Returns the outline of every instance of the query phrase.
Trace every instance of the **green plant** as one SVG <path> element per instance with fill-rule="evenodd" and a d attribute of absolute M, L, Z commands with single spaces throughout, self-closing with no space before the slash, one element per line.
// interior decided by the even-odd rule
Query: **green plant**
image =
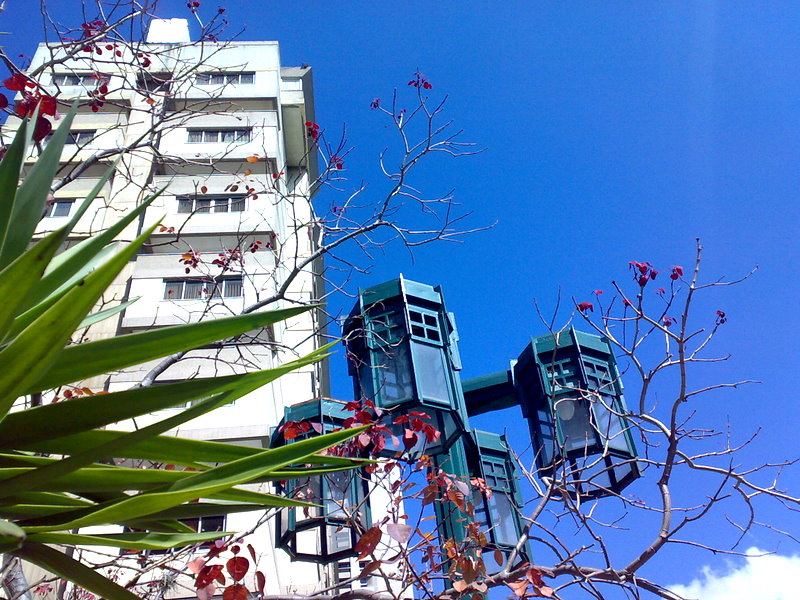
<path fill-rule="evenodd" d="M 297 315 L 309 307 L 291 308 L 142 332 L 81 344 L 70 344 L 75 330 L 121 311 L 125 305 L 92 314 L 101 295 L 155 229 L 155 225 L 114 253 L 107 251 L 114 238 L 144 210 L 158 194 L 148 199 L 108 230 L 56 254 L 113 170 L 113 166 L 66 226 L 32 243 L 76 108 L 72 108 L 22 183 L 17 186 L 32 133 L 31 123 L 23 121 L 0 166 L 0 359 L 4 367 L 0 375 L 0 550 L 36 564 L 110 600 L 131 600 L 137 596 L 51 546 L 97 545 L 136 550 L 172 548 L 207 541 L 228 533 L 195 533 L 178 519 L 283 506 L 310 506 L 306 503 L 235 487 L 243 483 L 293 479 L 302 463 L 304 475 L 351 468 L 360 462 L 319 453 L 363 431 L 355 428 L 264 451 L 242 446 L 180 439 L 160 434 L 246 394 L 292 370 L 325 357 L 328 346 L 276 369 L 75 398 L 32 408 L 12 409 L 22 396 L 34 394 L 237 335 Z M 104 429 L 113 423 L 191 401 L 190 407 L 161 421 L 132 432 Z M 117 465 L 112 459 L 141 459 L 187 467 L 192 470 L 135 469 Z M 81 527 L 123 525 L 137 532 L 82 535 L 70 532 Z"/>

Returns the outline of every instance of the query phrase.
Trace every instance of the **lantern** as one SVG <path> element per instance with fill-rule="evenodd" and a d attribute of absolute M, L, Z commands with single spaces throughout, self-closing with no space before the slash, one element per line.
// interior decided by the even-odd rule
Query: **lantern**
<path fill-rule="evenodd" d="M 453 316 L 446 311 L 440 289 L 401 278 L 360 291 L 358 302 L 345 323 L 344 329 L 349 361 L 349 371 L 354 380 L 356 398 L 372 400 L 377 407 L 391 412 L 394 417 L 404 415 L 415 417 L 414 413 L 424 413 L 430 417 L 430 423 L 441 433 L 435 440 L 420 434 L 393 451 L 403 450 L 412 456 L 424 453 L 431 455 L 446 452 L 465 430 L 467 420 L 459 378 L 456 373 L 461 367 L 457 346 L 457 334 Z M 410 428 L 404 423 L 395 426 L 396 439 L 401 440 L 403 431 Z"/>
<path fill-rule="evenodd" d="M 522 523 L 519 512 L 522 502 L 515 462 L 508 449 L 506 436 L 474 429 L 471 433 L 468 454 L 469 471 L 473 482 L 473 504 L 475 508 L 475 518 L 487 535 L 487 548 L 498 550 L 504 553 L 510 552 L 516 545 L 522 534 Z"/>
<path fill-rule="evenodd" d="M 369 522 L 367 496 L 367 477 L 359 470 L 347 470 L 323 475 L 313 475 L 288 481 L 282 491 L 289 497 L 320 505 L 315 507 L 289 507 L 282 509 L 276 524 L 278 546 L 288 552 L 293 559 L 326 563 L 357 555 L 354 550 L 358 532 L 366 529 L 365 524 Z M 325 398 L 310 401 L 286 408 L 281 425 L 276 431 L 273 440 L 274 445 L 289 443 L 322 433 L 328 433 L 341 427 L 342 422 L 351 414 L 344 410 L 344 403 Z M 292 430 L 291 439 L 286 439 L 287 430 Z M 302 426 L 293 423 L 307 423 Z"/>
<path fill-rule="evenodd" d="M 556 334 L 533 338 L 512 368 L 514 385 L 519 395 L 523 414 L 528 420 L 535 449 L 540 476 L 562 480 L 572 494 L 582 497 L 599 497 L 618 493 L 640 475 L 635 447 L 628 423 L 620 378 L 608 339 L 570 329 Z"/>

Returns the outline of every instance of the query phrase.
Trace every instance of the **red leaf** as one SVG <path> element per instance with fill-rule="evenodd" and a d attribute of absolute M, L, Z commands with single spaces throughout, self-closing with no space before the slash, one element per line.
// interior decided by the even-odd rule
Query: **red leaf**
<path fill-rule="evenodd" d="M 582 302 L 577 305 L 578 310 L 579 310 L 584 313 L 588 311 L 589 311 L 593 312 L 594 308 L 593 309 L 593 304 L 589 302 Z"/>
<path fill-rule="evenodd" d="M 192 574 L 196 574 L 200 572 L 205 563 L 205 558 L 199 557 L 186 564 Z"/>
<path fill-rule="evenodd" d="M 369 575 L 380 567 L 382 563 L 379 559 L 375 561 L 370 561 L 362 570 L 357 579 L 363 579 Z"/>
<path fill-rule="evenodd" d="M 380 542 L 382 537 L 382 531 L 377 527 L 373 526 L 362 535 L 355 547 L 355 551 L 359 553 L 358 560 L 361 560 L 370 555 L 375 549 Z"/>
<path fill-rule="evenodd" d="M 507 582 L 506 585 L 514 592 L 515 596 L 521 598 L 525 596 L 528 585 L 528 580 L 521 580 L 519 581 Z"/>
<path fill-rule="evenodd" d="M 8 99 L 7 98 L 4 94 L 0 93 L 0 109 L 4 109 L 8 107 L 9 103 Z"/>
<path fill-rule="evenodd" d="M 240 556 L 235 556 L 226 562 L 226 569 L 234 581 L 239 581 L 246 575 L 250 564 L 247 558 Z"/>
<path fill-rule="evenodd" d="M 248 542 L 247 547 L 247 548 L 254 563 L 257 563 L 257 556 L 254 548 L 251 543 L 250 545 Z"/>
<path fill-rule="evenodd" d="M 54 116 L 56 112 L 57 106 L 57 102 L 55 97 L 45 95 L 40 98 L 39 104 L 40 114 Z"/>
<path fill-rule="evenodd" d="M 208 190 L 207 186 L 201 186 L 200 191 L 202 192 L 200 193 L 206 194 Z"/>
<path fill-rule="evenodd" d="M 238 584 L 233 584 L 225 589 L 222 596 L 223 600 L 247 600 L 249 593 L 247 589 L 244 585 Z"/>
<path fill-rule="evenodd" d="M 195 580 L 195 587 L 199 589 L 207 586 L 213 583 L 213 582 L 221 573 L 223 568 L 222 565 L 211 565 L 202 567 Z"/>
<path fill-rule="evenodd" d="M 413 532 L 413 528 L 410 526 L 405 524 L 392 522 L 387 525 L 387 532 L 393 539 L 402 544 L 408 542 Z"/>
<path fill-rule="evenodd" d="M 27 81 L 27 77 L 20 73 L 15 73 L 10 77 L 4 80 L 3 84 L 8 90 L 13 91 L 22 91 L 25 89 Z"/>
<path fill-rule="evenodd" d="M 418 435 L 410 429 L 405 429 L 403 437 L 403 444 L 406 450 L 409 450 L 415 446 L 418 440 Z"/>
<path fill-rule="evenodd" d="M 199 600 L 211 600 L 214 595 L 216 590 L 216 586 L 212 583 L 204 587 L 196 589 L 196 595 Z"/>
<path fill-rule="evenodd" d="M 41 141 L 51 133 L 52 129 L 52 124 L 49 120 L 42 116 L 38 116 L 33 133 L 33 137 L 34 141 Z"/>
<path fill-rule="evenodd" d="M 554 589 L 544 585 L 535 588 L 539 595 L 546 597 L 553 597 L 555 593 Z"/>
<path fill-rule="evenodd" d="M 263 595 L 265 587 L 265 578 L 264 574 L 260 571 L 256 571 L 255 575 L 256 577 L 256 584 L 259 594 Z"/>
<path fill-rule="evenodd" d="M 543 585 L 542 574 L 537 568 L 531 567 L 526 572 L 526 577 L 533 585 L 538 587 Z"/>

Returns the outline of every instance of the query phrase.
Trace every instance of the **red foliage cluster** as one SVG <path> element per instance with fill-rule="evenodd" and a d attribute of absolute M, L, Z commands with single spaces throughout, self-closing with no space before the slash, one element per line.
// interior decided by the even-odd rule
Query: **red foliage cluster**
<path fill-rule="evenodd" d="M 263 244 L 263 242 L 259 240 L 257 240 L 250 245 L 249 250 L 252 254 L 256 252 L 260 249 Z"/>
<path fill-rule="evenodd" d="M 330 157 L 330 164 L 332 168 L 338 170 L 342 170 L 344 167 L 343 159 L 335 155 Z"/>
<path fill-rule="evenodd" d="M 223 588 L 222 596 L 223 600 L 247 600 L 250 596 L 250 592 L 243 582 L 252 565 L 256 565 L 258 561 L 255 550 L 251 544 L 246 545 L 253 562 L 240 554 L 240 545 L 217 540 L 211 548 L 205 557 L 196 559 L 189 564 L 189 568 L 195 573 L 195 585 L 197 597 L 202 600 L 210 600 L 216 592 L 216 584 L 227 587 Z M 266 581 L 264 574 L 259 570 L 255 570 L 256 590 L 259 595 L 263 595 Z M 223 564 L 207 564 L 225 551 L 230 551 L 234 556 L 230 558 Z M 225 571 L 232 581 L 228 586 Z"/>
<path fill-rule="evenodd" d="M 305 125 L 307 129 L 307 136 L 311 138 L 316 141 L 318 140 L 320 133 L 320 126 L 316 123 L 310 121 L 306 121 Z"/>
<path fill-rule="evenodd" d="M 83 38 L 89 38 L 93 37 L 102 32 L 106 24 L 103 20 L 95 20 L 94 21 L 83 23 L 81 27 L 83 34 Z"/>
<path fill-rule="evenodd" d="M 200 253 L 192 251 L 184 253 L 179 259 L 179 263 L 180 261 L 185 267 L 185 273 L 188 274 L 191 272 L 191 269 L 196 269 L 202 260 Z"/>
<path fill-rule="evenodd" d="M 727 317 L 725 312 L 717 309 L 716 314 L 716 325 L 720 325 L 726 323 L 727 321 Z"/>
<path fill-rule="evenodd" d="M 680 266 L 675 265 L 677 266 L 672 266 L 671 269 L 670 279 L 674 281 L 683 276 L 683 268 Z"/>
<path fill-rule="evenodd" d="M 107 79 L 97 75 L 94 76 L 98 78 L 98 87 L 94 90 L 89 91 L 89 95 L 92 99 L 88 104 L 93 112 L 98 112 L 104 104 L 106 100 L 106 95 L 108 94 L 109 90 Z"/>
<path fill-rule="evenodd" d="M 420 89 L 432 89 L 432 85 L 423 74 L 419 72 L 414 72 L 414 79 L 410 80 L 407 85 L 419 88 Z"/>
<path fill-rule="evenodd" d="M 35 88 L 36 84 L 21 73 L 15 73 L 3 81 L 4 87 L 11 91 L 23 91 L 27 88 Z"/>
<path fill-rule="evenodd" d="M 651 263 L 647 262 L 629 261 L 629 267 L 633 272 L 633 278 L 642 288 L 647 284 L 649 280 L 654 280 L 658 274 L 658 272 Z"/>
<path fill-rule="evenodd" d="M 224 271 L 229 269 L 236 264 L 242 265 L 244 261 L 242 252 L 238 247 L 233 249 L 228 249 L 224 252 L 218 253 L 218 258 L 212 261 L 212 264 L 221 267 Z"/>
<path fill-rule="evenodd" d="M 191 1 L 187 2 L 187 6 L 192 12 L 196 12 L 196 9 L 200 7 L 201 4 L 202 3 L 196 0 Z"/>
<path fill-rule="evenodd" d="M 343 409 L 354 413 L 343 421 L 341 430 L 368 425 L 368 429 L 355 437 L 327 451 L 329 455 L 350 457 L 379 456 L 386 448 L 387 439 L 392 439 L 394 447 L 409 450 L 417 444 L 422 435 L 428 444 L 437 441 L 442 434 L 429 422 L 430 416 L 422 411 L 411 411 L 393 418 L 368 399 L 352 401 L 345 404 Z M 303 421 L 287 421 L 278 429 L 287 441 L 309 432 L 322 433 L 322 424 Z M 365 468 L 368 472 L 379 468 L 394 468 L 395 462 L 385 465 L 371 465 Z M 402 435 L 402 441 L 397 435 Z M 397 450 L 400 455 L 402 450 Z"/>
<path fill-rule="evenodd" d="M 57 101 L 55 97 L 37 91 L 33 92 L 29 90 L 36 88 L 36 83 L 30 80 L 23 73 L 15 73 L 3 81 L 4 87 L 10 91 L 22 93 L 22 99 L 15 101 L 14 112 L 18 117 L 23 118 L 32 116 L 38 107 L 39 113 L 34 127 L 33 136 L 34 141 L 41 141 L 52 132 L 52 122 L 44 116 L 55 116 L 57 109 Z M 9 102 L 5 95 L 0 94 L 0 109 L 8 108 Z"/>
<path fill-rule="evenodd" d="M 374 110 L 380 107 L 380 98 L 375 98 L 371 101 L 370 106 L 370 108 Z"/>
<path fill-rule="evenodd" d="M 585 302 L 580 302 L 577 306 L 578 310 L 584 313 L 588 311 L 593 312 L 594 308 L 592 303 L 584 301 Z"/>

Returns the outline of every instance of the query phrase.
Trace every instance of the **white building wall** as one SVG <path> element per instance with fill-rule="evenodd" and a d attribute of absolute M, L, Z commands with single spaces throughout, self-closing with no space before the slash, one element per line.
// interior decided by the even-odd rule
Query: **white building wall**
<path fill-rule="evenodd" d="M 96 340 L 146 328 L 194 322 L 202 318 L 229 316 L 276 292 L 295 264 L 316 250 L 309 188 L 316 175 L 316 156 L 309 154 L 304 121 L 314 119 L 312 82 L 309 68 L 281 68 L 278 42 L 238 42 L 187 46 L 158 44 L 142 47 L 153 56 L 150 73 L 173 73 L 169 106 L 130 90 L 142 72 L 131 69 L 132 56 L 104 59 L 100 67 L 82 55 L 57 68 L 59 73 L 103 72 L 108 75 L 108 102 L 100 112 L 80 108 L 71 130 L 96 131 L 94 139 L 84 147 L 67 146 L 61 160 L 74 166 L 99 153 L 147 139 L 152 128 L 161 129 L 154 149 L 142 146 L 124 155 L 114 174 L 76 228 L 77 238 L 102 230 L 135 208 L 147 194 L 167 186 L 160 197 L 118 237 L 128 241 L 157 220 L 179 232 L 156 232 L 147 248 L 131 262 L 103 299 L 111 303 L 140 298 L 119 316 L 91 327 L 86 337 Z M 188 438 L 227 441 L 264 447 L 283 415 L 284 408 L 328 393 L 327 364 L 306 367 L 171 432 Z M 324 318 L 321 311 L 311 311 L 276 325 L 256 343 L 233 344 L 218 350 L 196 350 L 157 378 L 161 381 L 220 376 L 247 370 L 271 368 L 316 349 L 323 342 Z M 275 546 L 273 522 L 257 529 L 246 541 L 255 545 L 267 583 L 266 594 L 308 593 L 334 583 L 333 568 L 293 561 Z M 245 262 L 224 274 L 243 276 L 243 296 L 208 305 L 203 301 L 165 299 L 165 280 L 220 275 L 209 263 L 216 253 L 239 244 L 243 250 L 256 240 L 264 247 L 255 253 L 245 253 Z M 271 190 L 246 199 L 244 211 L 185 215 L 178 212 L 179 197 L 229 195 L 232 185 Z M 304 269 L 287 293 L 288 300 L 306 302 L 322 296 L 321 260 Z M 77 198 L 73 211 L 112 162 L 106 158 L 55 193 L 56 198 Z M 123 390 L 137 384 L 157 361 L 83 383 L 94 389 Z M 226 143 L 190 143 L 190 129 L 252 129 L 250 141 Z M 252 84 L 197 85 L 197 72 L 254 73 Z M 61 98 L 85 98 L 93 85 L 56 86 L 49 71 L 41 82 Z M 229 516 L 226 529 L 248 531 L 264 513 L 243 513 Z M 203 253 L 202 267 L 187 274 L 180 256 L 189 250 Z M 35 68 L 61 51 L 40 44 L 30 67 Z M 141 427 L 175 413 L 172 408 L 119 426 Z M 194 597 L 194 590 L 187 576 L 167 597 Z M 64 224 L 69 217 L 44 217 L 38 231 L 43 234 Z M 271 174 L 293 168 L 294 182 Z M 372 515 L 380 518 L 386 498 L 381 498 Z M 11 120 L 2 134 L 11 137 L 16 124 Z M 291 256 L 279 246 L 290 240 Z M 278 302 L 268 308 L 288 307 L 292 302 Z M 275 491 L 265 483 L 261 491 Z M 352 561 L 353 575 L 360 567 Z"/>

